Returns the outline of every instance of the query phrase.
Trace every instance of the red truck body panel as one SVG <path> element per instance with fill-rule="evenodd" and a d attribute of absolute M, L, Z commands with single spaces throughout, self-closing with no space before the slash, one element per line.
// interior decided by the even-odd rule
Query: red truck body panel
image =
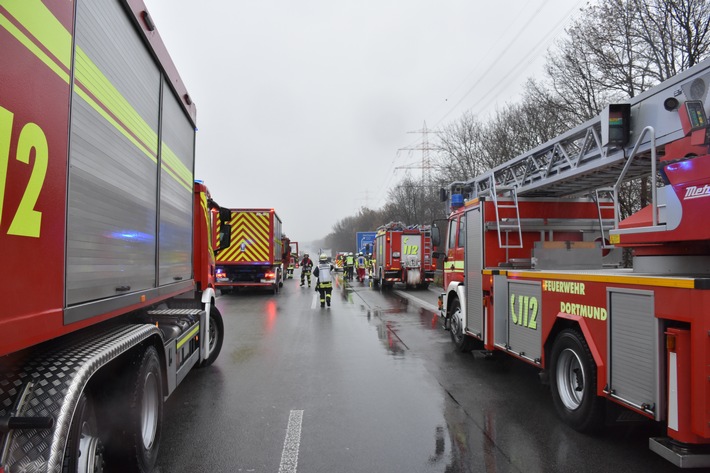
<path fill-rule="evenodd" d="M 70 219 L 69 199 L 74 189 L 70 173 L 70 134 L 76 133 L 70 120 L 76 107 L 81 106 L 107 122 L 135 146 L 154 150 L 161 147 L 166 157 L 161 163 L 163 171 L 175 176 L 182 186 L 183 202 L 187 202 L 186 192 L 191 192 L 194 155 L 176 153 L 183 163 L 176 167 L 167 159 L 168 149 L 165 142 L 145 145 L 136 123 L 126 121 L 116 107 L 122 92 L 101 90 L 85 76 L 75 72 L 80 67 L 96 71 L 109 86 L 113 78 L 99 63 L 105 56 L 86 54 L 79 65 L 75 34 L 76 5 L 72 2 L 2 2 L 0 12 L 4 20 L 0 35 L 3 52 L 0 56 L 0 186 L 0 259 L 7 270 L 0 277 L 5 308 L 0 314 L 0 329 L 6 338 L 0 349 L 0 356 L 16 351 L 193 289 L 194 285 L 189 275 L 173 284 L 157 284 L 122 294 L 120 301 L 102 295 L 93 300 L 87 296 L 79 303 L 72 304 L 66 299 L 73 289 L 68 281 L 88 280 L 102 269 L 90 261 L 83 264 L 78 255 L 69 266 L 67 254 L 82 245 L 89 247 L 95 243 L 92 239 L 109 238 L 99 231 L 87 237 L 83 244 L 77 237 L 70 242 L 68 222 L 75 220 L 91 221 L 76 214 Z M 141 0 L 126 0 L 123 4 L 129 30 L 134 30 L 135 38 L 142 36 L 150 47 L 147 54 L 156 56 L 155 68 L 173 93 L 164 92 L 174 99 L 176 116 L 194 130 L 195 108 L 157 32 L 148 30 L 143 14 L 146 9 Z M 92 202 L 98 215 L 100 206 L 110 218 L 113 203 L 108 196 L 106 202 Z M 157 238 L 124 226 L 127 238 Z M 184 226 L 187 234 L 192 236 L 191 222 Z M 76 250 L 77 255 L 89 254 L 91 249 Z M 75 272 L 75 268 L 82 268 L 83 275 Z M 66 315 L 71 304 L 73 315 Z M 74 235 L 82 235 L 74 229 Z"/>

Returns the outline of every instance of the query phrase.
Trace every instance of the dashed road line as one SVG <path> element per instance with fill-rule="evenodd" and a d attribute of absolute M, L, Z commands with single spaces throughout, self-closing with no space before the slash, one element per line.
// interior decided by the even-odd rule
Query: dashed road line
<path fill-rule="evenodd" d="M 296 473 L 297 471 L 299 450 L 300 446 L 301 430 L 303 414 L 304 410 L 291 410 L 290 412 L 286 435 L 279 469 L 279 473 Z"/>

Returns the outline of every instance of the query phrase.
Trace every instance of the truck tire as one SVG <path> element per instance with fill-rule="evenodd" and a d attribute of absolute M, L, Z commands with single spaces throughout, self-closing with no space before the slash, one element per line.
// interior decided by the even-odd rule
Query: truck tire
<path fill-rule="evenodd" d="M 456 350 L 462 353 L 467 353 L 472 351 L 475 345 L 474 340 L 464 333 L 463 321 L 461 311 L 460 301 L 457 298 L 452 301 L 450 312 L 450 328 L 451 338 L 454 343 Z"/>
<path fill-rule="evenodd" d="M 209 344 L 210 352 L 209 357 L 198 366 L 202 368 L 209 366 L 217 359 L 221 350 L 224 338 L 224 328 L 223 319 L 220 312 L 213 304 L 210 309 L 209 334 Z"/>
<path fill-rule="evenodd" d="M 94 408 L 94 400 L 86 392 L 81 395 L 74 414 L 68 434 L 62 469 L 62 473 L 104 472 L 104 446 L 100 438 L 96 414 Z"/>
<path fill-rule="evenodd" d="M 157 461 L 159 442 L 161 437 L 163 413 L 163 387 L 160 361 L 156 349 L 151 344 L 135 358 L 131 364 L 132 368 L 125 377 L 126 398 L 124 403 L 125 409 L 114 412 L 121 412 L 123 416 L 118 427 L 119 437 L 115 445 L 111 445 L 111 463 L 121 464 L 121 471 L 152 472 Z"/>
<path fill-rule="evenodd" d="M 378 273 L 378 277 L 375 277 L 373 273 L 371 279 L 373 287 L 380 287 L 380 277 Z"/>
<path fill-rule="evenodd" d="M 597 368 L 588 345 L 581 333 L 575 329 L 565 329 L 557 336 L 552 349 L 551 356 L 550 383 L 554 406 L 559 416 L 571 427 L 580 432 L 598 432 L 604 425 L 604 399 L 597 396 Z"/>

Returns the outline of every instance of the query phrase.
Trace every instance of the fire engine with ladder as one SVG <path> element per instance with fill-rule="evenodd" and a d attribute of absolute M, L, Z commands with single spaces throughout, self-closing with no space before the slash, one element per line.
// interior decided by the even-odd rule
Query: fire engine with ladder
<path fill-rule="evenodd" d="M 22 472 L 67 473 L 113 471 L 152 471 L 158 459 L 164 403 L 194 368 L 210 365 L 219 354 L 224 336 L 223 318 L 216 306 L 213 219 L 222 221 L 220 245 L 230 242 L 230 211 L 215 204 L 203 182 L 194 181 L 196 110 L 142 0 L 86 0 L 59 2 L 0 0 L 0 253 L 3 308 L 0 313 L 0 473 Z"/>
<path fill-rule="evenodd" d="M 435 269 L 435 263 L 432 258 L 431 226 L 414 225 L 408 226 L 400 222 L 391 222 L 378 228 L 373 245 L 373 268 L 374 274 L 373 285 L 385 288 L 391 287 L 397 282 L 403 283 L 408 287 L 414 287 L 426 289 L 433 280 Z"/>
<path fill-rule="evenodd" d="M 710 204 L 710 134 L 707 123 L 710 60 L 706 60 L 623 104 L 610 104 L 600 115 L 546 143 L 468 181 L 451 183 L 441 194 L 452 207 L 445 233 L 438 225 L 433 228 L 434 245 L 444 249 L 444 289 L 438 303 L 453 341 L 460 351 L 483 350 L 490 354 L 504 353 L 541 368 L 541 378 L 549 381 L 555 410 L 568 425 L 582 432 L 598 431 L 612 412 L 632 412 L 662 424 L 666 435 L 649 439 L 649 448 L 680 467 L 710 466 L 710 224 L 705 220 Z M 623 184 L 638 178 L 650 178 L 651 203 L 622 221 L 619 217 L 619 193 Z M 621 250 L 631 252 L 632 268 L 621 267 Z"/>

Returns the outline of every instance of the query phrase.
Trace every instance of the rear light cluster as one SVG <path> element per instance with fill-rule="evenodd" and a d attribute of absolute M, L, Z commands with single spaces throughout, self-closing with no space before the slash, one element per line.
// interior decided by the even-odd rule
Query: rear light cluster
<path fill-rule="evenodd" d="M 265 279 L 275 280 L 276 278 L 276 276 L 275 272 L 271 271 L 270 272 L 266 272 L 264 276 Z"/>

